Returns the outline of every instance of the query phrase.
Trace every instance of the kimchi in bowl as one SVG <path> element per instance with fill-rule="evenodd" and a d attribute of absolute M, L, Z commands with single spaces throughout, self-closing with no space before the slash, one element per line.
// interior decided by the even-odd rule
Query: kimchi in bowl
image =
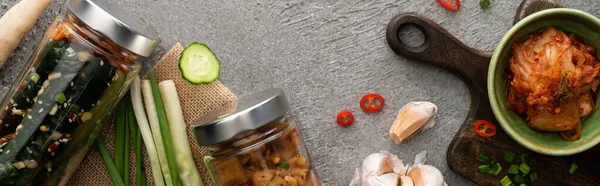
<path fill-rule="evenodd" d="M 510 84 L 507 84 L 507 77 L 510 73 L 508 66 L 509 60 L 513 54 L 513 46 L 518 43 L 522 43 L 530 36 L 541 32 L 549 27 L 552 27 L 562 31 L 568 35 L 573 35 L 582 42 L 595 47 L 595 52 L 591 52 L 597 60 L 600 59 L 600 20 L 592 15 L 579 10 L 564 8 L 557 8 L 541 11 L 533 14 L 523 19 L 512 27 L 504 36 L 497 46 L 491 60 L 488 72 L 488 95 L 493 112 L 501 126 L 507 134 L 517 142 L 527 148 L 538 153 L 556 156 L 561 156 L 570 155 L 582 152 L 591 148 L 600 143 L 600 113 L 598 110 L 598 92 L 600 92 L 600 87 L 592 94 L 593 103 L 596 103 L 589 114 L 581 118 L 581 137 L 577 140 L 569 141 L 564 139 L 556 132 L 548 132 L 532 129 L 526 119 L 530 119 L 522 113 L 517 113 L 507 105 L 507 89 Z"/>

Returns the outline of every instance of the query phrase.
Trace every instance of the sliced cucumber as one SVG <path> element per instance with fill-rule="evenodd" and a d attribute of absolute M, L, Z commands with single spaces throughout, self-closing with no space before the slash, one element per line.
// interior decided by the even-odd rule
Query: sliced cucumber
<path fill-rule="evenodd" d="M 207 84 L 211 83 L 216 80 L 219 76 L 220 72 L 220 62 L 210 49 L 209 47 L 202 43 L 194 42 L 185 48 L 182 53 L 179 62 L 179 68 L 182 73 L 183 78 L 190 83 L 195 85 L 202 84 Z"/>

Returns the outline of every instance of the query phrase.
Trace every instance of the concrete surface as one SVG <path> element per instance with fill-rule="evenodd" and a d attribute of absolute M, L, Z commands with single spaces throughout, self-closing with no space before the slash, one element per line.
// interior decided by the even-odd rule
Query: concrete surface
<path fill-rule="evenodd" d="M 440 168 L 448 185 L 472 185 L 472 183 L 450 171 L 446 163 L 446 150 L 452 138 L 466 116 L 470 98 L 466 86 L 455 76 L 437 68 L 401 58 L 389 49 L 385 40 L 385 27 L 390 19 L 400 13 L 415 12 L 432 19 L 466 44 L 482 50 L 491 50 L 510 27 L 520 0 L 495 1 L 489 10 L 481 10 L 477 1 L 463 1 L 459 12 L 448 11 L 439 6 L 436 0 L 361 0 L 353 1 L 321 0 L 293 1 L 263 0 L 197 1 L 192 0 L 110 0 L 135 15 L 142 17 L 156 29 L 163 40 L 152 60 L 148 60 L 147 67 L 177 41 L 186 45 L 194 41 L 207 43 L 222 61 L 222 74 L 220 80 L 240 96 L 269 87 L 280 87 L 284 89 L 292 106 L 290 114 L 300 127 L 323 183 L 327 185 L 347 185 L 352 177 L 354 170 L 368 154 L 384 150 L 390 151 L 411 163 L 416 153 L 428 150 L 427 163 Z M 406 103 L 421 100 L 431 101 L 439 106 L 436 126 L 399 145 L 394 144 L 388 137 L 387 132 L 400 108 Z M 32 32 L 28 34 L 0 74 L 0 91 L 3 96 L 11 85 L 46 28 L 56 15 L 65 12 L 64 0 L 55 0 L 54 4 L 45 12 Z M 386 107 L 381 113 L 366 114 L 359 110 L 358 101 L 366 92 L 378 92 L 386 98 Z M 600 12 L 598 0 L 577 1 L 561 0 L 566 7 L 578 8 L 598 16 Z M 350 109 L 355 113 L 356 122 L 348 128 L 341 128 L 334 123 L 337 112 L 343 109 Z M 5 12 L 18 0 L 0 0 L 0 15 Z"/>

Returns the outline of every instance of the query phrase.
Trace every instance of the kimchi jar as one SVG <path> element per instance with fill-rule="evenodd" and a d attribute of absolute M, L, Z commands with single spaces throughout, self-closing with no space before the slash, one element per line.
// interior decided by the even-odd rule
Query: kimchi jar
<path fill-rule="evenodd" d="M 66 4 L 68 11 L 66 16 L 59 16 L 49 27 L 44 36 L 12 87 L 0 104 L 0 185 L 65 185 L 103 128 L 107 117 L 120 99 L 126 92 L 131 81 L 141 69 L 140 59 L 149 56 L 158 42 L 157 34 L 131 18 L 104 1 L 80 0 L 68 0 Z"/>
<path fill-rule="evenodd" d="M 241 99 L 236 112 L 205 125 L 195 125 L 193 128 L 198 144 L 209 147 L 209 156 L 204 157 L 205 164 L 215 185 L 232 186 L 246 185 L 263 186 L 297 185 L 302 186 L 320 186 L 321 184 L 315 170 L 315 166 L 311 160 L 303 142 L 299 131 L 294 122 L 285 117 L 285 113 L 290 109 L 282 89 L 270 89 Z"/>

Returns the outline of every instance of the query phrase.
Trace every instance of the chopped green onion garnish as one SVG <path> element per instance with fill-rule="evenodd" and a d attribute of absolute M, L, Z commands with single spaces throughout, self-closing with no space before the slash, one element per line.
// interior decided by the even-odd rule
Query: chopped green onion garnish
<path fill-rule="evenodd" d="M 577 170 L 578 166 L 577 164 L 573 163 L 572 164 L 569 170 L 569 173 L 572 174 Z"/>
<path fill-rule="evenodd" d="M 80 108 L 77 104 L 73 104 L 71 107 L 71 111 L 76 112 L 80 112 Z"/>
<path fill-rule="evenodd" d="M 491 171 L 490 167 L 488 166 L 490 165 L 480 165 L 479 167 L 478 165 L 478 169 L 480 173 L 486 173 Z"/>
<path fill-rule="evenodd" d="M 508 178 L 510 177 L 506 176 L 500 180 L 501 185 L 504 186 L 508 186 L 512 184 L 512 181 Z"/>
<path fill-rule="evenodd" d="M 514 163 L 514 158 L 515 160 L 516 155 L 515 153 L 508 151 L 510 152 L 507 152 L 504 156 L 504 160 L 509 163 Z"/>
<path fill-rule="evenodd" d="M 525 181 L 525 177 L 521 175 L 518 174 L 514 176 L 514 180 L 516 184 L 524 183 Z"/>
<path fill-rule="evenodd" d="M 518 174 L 519 172 L 519 166 L 517 165 L 511 164 L 508 171 L 510 174 Z"/>
<path fill-rule="evenodd" d="M 477 159 L 478 161 L 484 164 L 489 164 L 490 160 L 488 156 L 481 154 L 483 155 L 479 155 Z"/>
<path fill-rule="evenodd" d="M 528 155 L 526 154 L 522 154 L 521 156 L 520 154 L 521 163 L 526 163 L 527 161 Z"/>
<path fill-rule="evenodd" d="M 535 172 L 531 172 L 530 176 L 529 174 L 530 178 L 530 182 L 535 182 L 536 181 L 538 177 L 537 178 L 537 173 Z"/>
<path fill-rule="evenodd" d="M 66 97 L 65 97 L 64 93 L 60 93 L 55 96 L 55 101 L 61 104 L 62 104 L 66 101 Z"/>
<path fill-rule="evenodd" d="M 525 163 L 521 163 L 520 167 L 519 165 L 519 170 L 526 175 L 530 172 L 531 168 Z"/>
<path fill-rule="evenodd" d="M 497 168 L 494 172 L 493 174 L 496 176 L 499 174 L 502 169 L 502 168 L 499 163 L 496 163 Z"/>
<path fill-rule="evenodd" d="M 280 165 L 283 169 L 288 170 L 290 166 L 290 164 L 284 161 L 280 162 Z"/>
<path fill-rule="evenodd" d="M 38 82 L 40 78 L 40 75 L 34 72 L 32 76 L 30 78 L 31 81 L 35 83 L 39 83 Z"/>
<path fill-rule="evenodd" d="M 491 4 L 491 0 L 480 0 L 479 4 L 481 7 L 481 8 L 485 9 L 489 8 Z"/>

